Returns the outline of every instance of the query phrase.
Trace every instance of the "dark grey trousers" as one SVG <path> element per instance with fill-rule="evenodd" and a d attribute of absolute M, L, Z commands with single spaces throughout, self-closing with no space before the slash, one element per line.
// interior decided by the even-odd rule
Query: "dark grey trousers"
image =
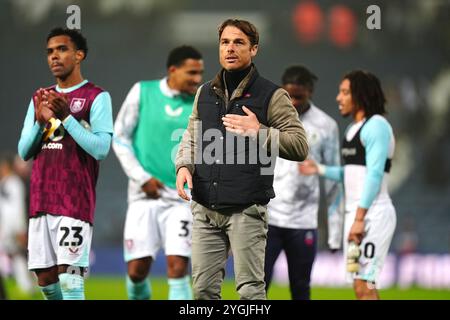
<path fill-rule="evenodd" d="M 266 205 L 253 205 L 240 211 L 223 213 L 211 210 L 193 201 L 191 206 L 193 214 L 192 253 L 192 274 L 194 299 L 202 300 L 221 299 L 221 285 L 224 279 L 226 262 L 229 254 L 233 254 L 236 289 L 241 299 L 266 299 L 264 276 L 264 263 L 268 226 L 267 221 L 268 217 Z"/>

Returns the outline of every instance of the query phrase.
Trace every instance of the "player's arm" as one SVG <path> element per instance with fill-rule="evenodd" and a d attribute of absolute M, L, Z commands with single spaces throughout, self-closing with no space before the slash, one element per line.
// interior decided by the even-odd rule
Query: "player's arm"
<path fill-rule="evenodd" d="M 327 218 L 328 216 L 328 244 L 330 249 L 335 250 L 340 248 L 342 243 L 344 214 L 344 196 L 342 183 L 331 179 L 326 179 L 324 183 L 326 202 L 328 205 Z M 324 140 L 322 146 L 323 165 L 340 167 L 340 155 L 339 134 L 338 125 L 334 121 L 329 123 L 331 128 L 328 132 L 328 134 Z"/>
<path fill-rule="evenodd" d="M 318 174 L 328 179 L 334 180 L 339 182 L 343 182 L 343 166 L 328 166 L 323 164 L 317 163 L 313 159 L 308 159 L 300 163 L 299 168 L 301 174 L 306 175 L 311 175 Z"/>
<path fill-rule="evenodd" d="M 182 167 L 186 167 L 192 175 L 194 172 L 195 167 L 194 166 L 195 161 L 194 161 L 196 146 L 196 139 L 197 135 L 201 134 L 200 129 L 200 120 L 198 116 L 198 107 L 197 109 L 198 98 L 203 87 L 201 85 L 199 89 L 198 89 L 194 100 L 192 112 L 189 118 L 188 125 L 186 129 L 183 134 L 182 138 L 179 145 L 176 157 L 176 173 Z"/>
<path fill-rule="evenodd" d="M 26 161 L 30 159 L 37 153 L 39 149 L 40 143 L 42 139 L 44 127 L 46 125 L 39 123 L 36 119 L 35 114 L 35 110 L 33 100 L 30 100 L 21 134 L 18 145 L 18 152 L 21 158 Z"/>
<path fill-rule="evenodd" d="M 350 231 L 349 240 L 355 240 L 359 245 L 364 235 L 364 218 L 369 208 L 380 190 L 385 168 L 386 162 L 388 155 L 391 136 L 391 130 L 387 123 L 383 118 L 373 118 L 361 129 L 361 141 L 365 148 L 366 156 L 366 174 L 360 202 L 356 212 L 355 220 Z"/>
<path fill-rule="evenodd" d="M 12 232 L 17 235 L 21 235 L 26 234 L 27 228 L 26 216 L 25 199 L 25 188 L 21 180 L 17 176 L 17 179 L 12 180 L 10 183 L 6 184 L 8 197 L 9 197 L 8 201 L 10 206 L 10 210 L 14 213 L 14 219 L 11 220 L 12 223 L 8 225 L 12 230 Z"/>
<path fill-rule="evenodd" d="M 70 115 L 64 119 L 63 124 L 67 131 L 81 148 L 97 160 L 103 160 L 107 155 L 109 151 L 111 143 L 113 128 L 111 98 L 108 92 L 102 92 L 95 98 L 91 107 L 89 123 L 90 121 L 90 129 L 86 128 L 71 115 Z"/>
<path fill-rule="evenodd" d="M 328 166 L 320 164 L 318 164 L 317 169 L 319 171 L 317 171 L 319 175 L 325 177 L 326 179 L 330 179 L 339 182 L 343 182 L 344 175 L 344 171 L 342 166 Z"/>
<path fill-rule="evenodd" d="M 140 88 L 140 84 L 138 81 L 131 89 L 123 103 L 114 124 L 114 136 L 112 145 L 115 153 L 125 173 L 129 179 L 136 181 L 142 186 L 153 177 L 147 172 L 146 172 L 137 159 L 132 145 L 133 141 L 134 132 L 138 122 L 139 116 Z"/>
<path fill-rule="evenodd" d="M 298 114 L 293 106 L 288 94 L 285 90 L 280 88 L 281 89 L 276 90 L 271 99 L 268 109 L 268 120 L 269 128 L 261 124 L 260 129 L 268 130 L 268 135 L 263 147 L 269 150 L 271 149 L 271 144 L 277 141 L 279 149 L 279 156 L 285 159 L 293 161 L 302 161 L 307 157 L 309 149 L 305 131 L 302 124 L 299 119 Z"/>
<path fill-rule="evenodd" d="M 391 137 L 391 129 L 385 120 L 377 117 L 378 118 L 372 118 L 363 128 L 361 132 L 361 141 L 365 148 L 366 156 L 366 168 L 367 168 L 362 195 L 359 205 L 362 208 L 368 209 L 379 192 L 384 174 L 385 167 L 388 156 Z"/>
<path fill-rule="evenodd" d="M 187 128 L 184 133 L 180 142 L 176 157 L 176 171 L 177 175 L 176 180 L 176 185 L 179 196 L 186 200 L 190 200 L 183 188 L 187 182 L 187 184 L 189 189 L 193 189 L 192 178 L 195 168 L 195 152 L 197 147 L 196 140 L 197 135 L 201 134 L 200 127 L 200 120 L 198 116 L 198 110 L 197 105 L 199 96 L 203 86 L 200 86 L 196 94 L 193 105 L 193 109 L 189 119 Z"/>

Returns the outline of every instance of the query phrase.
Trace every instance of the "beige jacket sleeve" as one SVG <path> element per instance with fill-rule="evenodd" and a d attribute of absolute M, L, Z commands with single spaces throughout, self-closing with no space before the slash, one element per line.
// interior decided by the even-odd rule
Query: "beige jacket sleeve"
<path fill-rule="evenodd" d="M 287 92 L 284 89 L 280 88 L 275 91 L 272 97 L 268 109 L 268 123 L 270 127 L 268 128 L 261 124 L 260 130 L 263 129 L 268 129 L 268 133 L 267 138 L 263 146 L 267 149 L 273 149 L 274 147 L 273 142 L 278 143 L 279 149 L 278 148 L 279 156 L 282 158 L 293 161 L 303 161 L 307 157 L 309 148 L 304 128 Z"/>
<path fill-rule="evenodd" d="M 196 140 L 195 138 L 198 133 L 200 129 L 200 120 L 198 116 L 198 110 L 197 108 L 198 98 L 202 88 L 202 85 L 197 91 L 194 101 L 193 105 L 193 109 L 188 122 L 188 126 L 184 133 L 178 149 L 175 162 L 176 168 L 176 173 L 182 167 L 186 167 L 192 175 L 195 167 L 194 164 L 196 145 Z"/>

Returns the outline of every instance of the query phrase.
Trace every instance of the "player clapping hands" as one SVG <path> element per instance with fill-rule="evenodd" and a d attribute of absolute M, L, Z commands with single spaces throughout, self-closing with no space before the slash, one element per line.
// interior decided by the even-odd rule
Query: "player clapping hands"
<path fill-rule="evenodd" d="M 48 95 L 48 91 L 44 89 L 39 89 L 36 96 L 33 98 L 34 102 L 37 107 L 35 110 L 35 117 L 39 124 L 43 125 L 47 123 L 51 118 L 55 116 L 53 112 L 49 107 L 47 98 L 44 98 Z"/>
<path fill-rule="evenodd" d="M 45 124 L 52 118 L 57 118 L 63 120 L 70 115 L 69 107 L 67 98 L 64 93 L 59 93 L 53 90 L 49 91 L 45 89 L 39 89 L 38 93 L 34 99 L 36 105 L 38 106 L 36 110 L 36 117 L 37 121 L 41 124 Z"/>
<path fill-rule="evenodd" d="M 55 91 L 47 91 L 44 95 L 44 99 L 46 99 L 47 103 L 47 104 L 50 109 L 56 116 L 56 117 L 62 121 L 67 118 L 70 114 L 68 102 L 67 97 L 64 93 L 59 93 Z"/>

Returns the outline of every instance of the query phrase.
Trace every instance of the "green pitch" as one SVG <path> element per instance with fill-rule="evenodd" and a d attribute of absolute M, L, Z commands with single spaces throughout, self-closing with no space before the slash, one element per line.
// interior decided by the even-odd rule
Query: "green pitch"
<path fill-rule="evenodd" d="M 86 294 L 86 298 L 90 300 L 115 300 L 126 299 L 125 286 L 124 278 L 116 277 L 102 277 L 96 276 L 87 278 L 85 284 Z M 403 289 L 392 288 L 390 289 L 380 290 L 380 295 L 383 300 L 430 300 L 450 300 L 450 288 L 447 290 L 431 290 L 419 288 Z M 354 299 L 354 294 L 350 288 L 320 288 L 314 287 L 312 290 L 312 299 L 317 300 L 350 300 Z M 151 280 L 154 300 L 166 300 L 168 293 L 168 286 L 165 278 L 156 278 Z M 9 299 L 42 299 L 41 293 L 37 293 L 32 296 L 27 296 L 20 292 L 13 280 L 6 280 L 6 286 Z M 289 288 L 287 286 L 273 285 L 269 291 L 269 299 L 278 300 L 290 300 Z M 233 281 L 229 280 L 224 282 L 222 293 L 223 299 L 233 300 L 238 298 Z"/>

